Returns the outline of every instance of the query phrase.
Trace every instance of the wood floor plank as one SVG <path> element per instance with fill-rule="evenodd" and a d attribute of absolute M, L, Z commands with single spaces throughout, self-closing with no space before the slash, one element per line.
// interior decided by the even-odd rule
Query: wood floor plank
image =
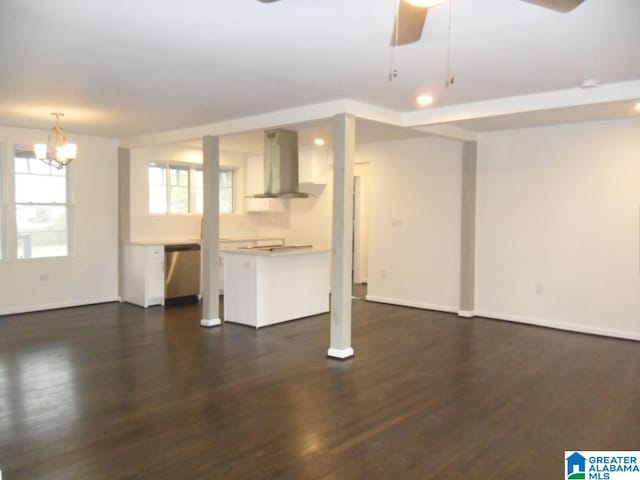
<path fill-rule="evenodd" d="M 145 310 L 128 304 L 108 304 L 0 317 L 0 468 L 5 479 L 268 479 L 438 479 L 503 478 L 534 474 L 539 478 L 561 478 L 564 449 L 621 450 L 640 449 L 640 343 L 576 334 L 485 319 L 464 319 L 448 314 L 354 300 L 353 323 L 355 358 L 341 362 L 325 358 L 329 335 L 328 314 L 257 330 L 230 324 L 214 329 L 200 328 L 200 304 Z"/>

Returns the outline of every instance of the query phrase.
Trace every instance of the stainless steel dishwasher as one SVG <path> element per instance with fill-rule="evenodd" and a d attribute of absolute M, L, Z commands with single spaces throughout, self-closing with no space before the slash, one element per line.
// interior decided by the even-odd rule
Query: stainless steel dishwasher
<path fill-rule="evenodd" d="M 193 244 L 181 244 L 165 245 L 165 299 L 169 300 L 176 299 L 187 299 L 191 297 L 197 299 L 200 293 L 200 262 L 201 264 L 200 252 L 201 248 L 199 244 Z"/>

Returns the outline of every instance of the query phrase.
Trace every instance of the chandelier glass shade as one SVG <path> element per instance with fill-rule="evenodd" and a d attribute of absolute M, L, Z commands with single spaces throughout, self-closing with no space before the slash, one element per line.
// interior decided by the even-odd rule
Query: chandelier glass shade
<path fill-rule="evenodd" d="M 429 8 L 434 7 L 442 3 L 443 3 L 444 0 L 406 0 L 406 2 L 414 6 L 418 7 Z"/>
<path fill-rule="evenodd" d="M 62 128 L 59 124 L 59 117 L 65 115 L 58 112 L 54 112 L 50 114 L 56 116 L 56 124 L 49 134 L 48 139 L 46 144 L 34 144 L 34 152 L 36 157 L 46 163 L 56 168 L 60 169 L 67 165 L 76 158 L 77 148 L 75 144 L 67 143 L 65 134 Z"/>

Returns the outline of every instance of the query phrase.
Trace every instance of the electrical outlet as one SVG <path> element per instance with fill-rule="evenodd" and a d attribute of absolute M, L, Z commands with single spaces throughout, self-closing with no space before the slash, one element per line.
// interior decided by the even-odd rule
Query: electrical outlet
<path fill-rule="evenodd" d="M 40 273 L 39 276 L 40 281 L 45 282 L 49 280 L 49 274 L 45 272 L 46 273 Z M 1 476 L 0 479 L 1 480 Z"/>
<path fill-rule="evenodd" d="M 387 273 L 386 269 L 380 269 L 380 276 L 383 280 L 386 279 Z"/>
<path fill-rule="evenodd" d="M 543 293 L 543 285 L 540 283 L 536 283 L 535 286 L 535 291 L 537 295 L 542 295 Z"/>

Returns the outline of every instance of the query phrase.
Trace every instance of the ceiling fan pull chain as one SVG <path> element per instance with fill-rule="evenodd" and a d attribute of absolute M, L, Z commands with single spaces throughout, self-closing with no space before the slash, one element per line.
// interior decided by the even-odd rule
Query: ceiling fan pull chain
<path fill-rule="evenodd" d="M 451 48 L 452 40 L 452 19 L 453 1 L 455 0 L 450 0 L 449 3 L 448 33 L 447 52 L 446 80 L 445 83 L 446 88 L 453 86 L 455 80 L 454 75 L 452 71 Z"/>
<path fill-rule="evenodd" d="M 400 0 L 394 0 L 394 20 L 395 40 L 391 46 L 390 59 L 390 64 L 388 76 L 388 81 L 391 82 L 398 76 L 398 72 L 395 66 L 395 51 L 397 47 L 398 43 L 399 19 L 399 4 Z"/>

